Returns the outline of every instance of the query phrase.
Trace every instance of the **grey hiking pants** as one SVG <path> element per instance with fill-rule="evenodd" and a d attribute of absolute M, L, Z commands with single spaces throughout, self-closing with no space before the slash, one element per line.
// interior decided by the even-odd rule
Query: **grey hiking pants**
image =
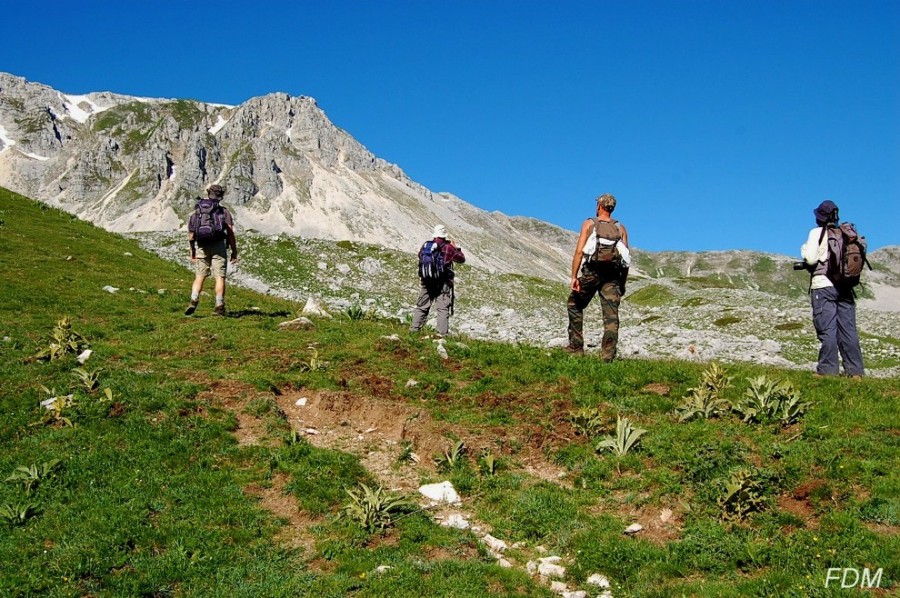
<path fill-rule="evenodd" d="M 437 319 L 436 326 L 439 333 L 446 336 L 449 331 L 449 317 L 452 311 L 453 303 L 453 286 L 449 283 L 444 283 L 440 286 L 431 287 L 421 284 L 420 293 L 413 311 L 413 320 L 410 330 L 418 332 L 425 324 L 431 307 L 435 306 Z"/>
<path fill-rule="evenodd" d="M 852 289 L 839 289 L 832 287 L 811 290 L 811 300 L 814 324 L 820 344 L 818 358 L 817 373 L 824 375 L 836 375 L 840 372 L 838 358 L 842 358 L 845 375 L 852 376 L 864 374 L 863 360 L 856 325 L 855 302 Z"/>

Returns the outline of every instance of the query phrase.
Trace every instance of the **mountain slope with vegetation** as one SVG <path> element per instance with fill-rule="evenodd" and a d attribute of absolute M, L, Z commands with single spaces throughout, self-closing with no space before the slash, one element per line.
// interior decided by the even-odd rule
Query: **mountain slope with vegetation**
<path fill-rule="evenodd" d="M 900 479 L 896 465 L 900 411 L 895 380 L 816 378 L 807 372 L 744 364 L 717 366 L 659 359 L 625 359 L 610 365 L 545 348 L 465 339 L 437 343 L 426 335 L 408 334 L 401 322 L 351 311 L 286 328 L 278 325 L 297 316 L 302 304 L 241 288 L 229 288 L 230 318 L 213 318 L 209 296 L 193 318 L 181 316 L 192 275 L 187 269 L 57 210 L 0 190 L 0 448 L 0 594 L 97 595 L 552 596 L 550 575 L 570 590 L 601 591 L 594 583 L 606 578 L 613 596 L 838 596 L 837 583 L 825 588 L 829 568 L 871 569 L 884 593 L 900 588 Z M 462 503 L 432 507 L 415 491 L 421 483 L 451 481 Z M 442 525 L 461 518 L 473 524 L 468 530 Z"/>

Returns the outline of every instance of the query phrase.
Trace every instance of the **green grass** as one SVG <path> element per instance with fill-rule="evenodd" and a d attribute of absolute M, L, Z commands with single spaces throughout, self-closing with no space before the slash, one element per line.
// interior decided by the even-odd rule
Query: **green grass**
<path fill-rule="evenodd" d="M 809 373 L 730 364 L 725 400 L 739 402 L 754 375 L 790 380 L 812 406 L 794 426 L 744 424 L 734 415 L 680 424 L 674 410 L 690 387 L 697 387 L 704 365 L 674 361 L 624 360 L 609 364 L 542 348 L 475 341 L 448 342 L 449 360 L 437 357 L 430 339 L 407 333 L 399 322 L 373 319 L 317 320 L 311 329 L 282 332 L 277 323 L 295 317 L 301 305 L 237 288 L 227 290 L 232 317 L 213 319 L 208 296 L 194 318 L 181 316 L 192 277 L 186 269 L 153 256 L 127 240 L 0 189 L 0 255 L 16 257 L 0 261 L 0 480 L 19 467 L 59 460 L 54 472 L 27 495 L 21 482 L 0 482 L 0 506 L 30 502 L 40 509 L 18 526 L 0 520 L 0 595 L 92 595 L 551 596 L 549 589 L 523 571 L 539 545 L 565 558 L 569 588 L 590 590 L 584 581 L 594 572 L 609 576 L 616 596 L 841 595 L 823 586 L 828 567 L 883 568 L 882 588 L 895 592 L 900 582 L 900 473 L 897 468 L 900 421 L 896 380 L 813 378 Z M 331 391 L 421 414 L 445 432 L 447 448 L 457 436 L 489 448 L 505 465 L 492 476 L 478 470 L 473 453 L 446 475 L 422 467 L 421 482 L 450 479 L 463 497 L 464 508 L 508 544 L 515 569 L 499 568 L 470 531 L 443 529 L 423 511 L 406 514 L 385 534 L 369 534 L 340 515 L 349 489 L 378 483 L 355 455 L 290 439 L 292 421 L 277 406 L 279 393 Z M 72 374 L 74 355 L 48 362 L 31 360 L 64 315 L 95 351 L 85 367 L 99 372 L 100 392 L 89 394 Z M 753 470 L 765 508 L 740 522 L 724 521 L 718 500 L 737 469 Z M 647 430 L 640 443 L 620 459 L 594 449 L 596 442 L 613 433 L 618 415 Z M 41 385 L 74 395 L 75 405 L 64 412 L 74 426 L 41 423 Z M 265 509 L 253 488 L 280 488 L 305 523 L 292 523 Z M 571 417 L 582 408 L 598 410 L 600 429 L 594 438 L 575 434 Z M 665 508 L 674 512 L 672 524 L 628 538 L 621 531 L 636 519 L 650 529 Z M 247 418 L 260 422 L 260 442 L 239 445 L 235 433 Z M 668 303 L 665 286 L 651 285 L 639 291 L 650 304 Z M 311 346 L 328 366 L 310 370 Z M 526 465 L 538 465 L 551 473 L 537 478 Z M 298 548 L 285 535 L 306 538 Z"/>

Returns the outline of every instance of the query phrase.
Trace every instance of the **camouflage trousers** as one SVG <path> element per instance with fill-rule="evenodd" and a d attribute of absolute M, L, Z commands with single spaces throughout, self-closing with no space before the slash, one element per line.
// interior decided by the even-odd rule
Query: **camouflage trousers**
<path fill-rule="evenodd" d="M 601 347 L 601 358 L 605 361 L 612 361 L 616 355 L 619 325 L 619 318 L 618 314 L 621 297 L 620 279 L 618 275 L 612 276 L 601 275 L 587 268 L 581 270 L 579 279 L 581 291 L 572 291 L 567 301 L 569 346 L 576 349 L 583 349 L 584 345 L 583 330 L 584 321 L 583 317 L 584 311 L 596 293 L 600 298 L 604 329 Z"/>

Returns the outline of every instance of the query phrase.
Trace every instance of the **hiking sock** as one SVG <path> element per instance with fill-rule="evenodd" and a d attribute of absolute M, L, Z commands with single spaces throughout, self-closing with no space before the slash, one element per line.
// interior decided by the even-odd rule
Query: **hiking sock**
<path fill-rule="evenodd" d="M 220 305 L 224 305 L 224 296 L 221 296 L 217 295 L 215 301 L 215 305 L 218 306 Z"/>
<path fill-rule="evenodd" d="M 198 302 L 199 300 L 199 293 L 196 293 L 192 292 L 191 295 L 191 302 Z"/>

